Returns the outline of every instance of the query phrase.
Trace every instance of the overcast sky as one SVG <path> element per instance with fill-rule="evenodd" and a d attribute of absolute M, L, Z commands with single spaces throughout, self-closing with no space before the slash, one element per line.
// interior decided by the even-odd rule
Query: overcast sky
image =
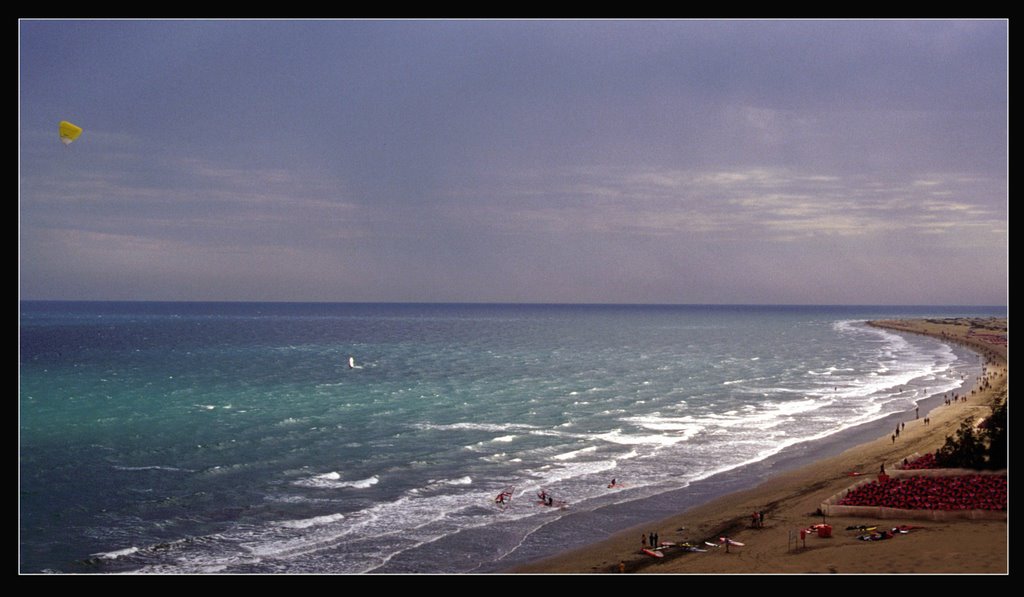
<path fill-rule="evenodd" d="M 1008 23 L 1004 21 L 24 21 L 20 22 L 20 295 L 27 299 L 869 304 L 1006 304 L 1008 289 Z M 65 148 L 56 135 L 60 119 L 83 127 L 81 139 Z"/>

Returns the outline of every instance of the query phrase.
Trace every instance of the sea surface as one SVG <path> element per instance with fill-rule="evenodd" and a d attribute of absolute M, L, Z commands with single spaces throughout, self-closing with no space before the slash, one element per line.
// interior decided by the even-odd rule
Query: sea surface
<path fill-rule="evenodd" d="M 42 302 L 21 302 L 19 339 L 20 572 L 29 573 L 460 573 L 496 571 L 580 545 L 757 481 L 751 470 L 770 470 L 787 454 L 818 455 L 818 447 L 859 427 L 878 437 L 887 429 L 927 397 L 957 390 L 979 372 L 979 356 L 936 339 L 869 328 L 862 322 L 870 318 L 1006 315 L 1005 307 L 834 307 Z M 537 503 L 541 489 L 555 498 L 552 507 Z M 512 500 L 502 507 L 494 498 L 508 487 Z"/>

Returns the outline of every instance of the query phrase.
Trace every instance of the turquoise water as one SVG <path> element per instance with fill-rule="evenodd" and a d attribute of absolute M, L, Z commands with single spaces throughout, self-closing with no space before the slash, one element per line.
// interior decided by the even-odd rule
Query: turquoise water
<path fill-rule="evenodd" d="M 862 320 L 881 317 L 1005 315 L 1005 308 L 935 307 L 768 307 L 22 302 L 20 325 L 20 571 L 25 572 L 469 572 L 494 570 L 587 540 L 588 515 L 690 488 L 693 483 L 864 423 L 912 409 L 920 399 L 956 388 L 979 365 L 976 356 L 936 340 L 867 328 Z M 540 506 L 534 496 L 542 488 L 569 505 L 563 509 Z M 507 486 L 515 486 L 511 505 L 499 509 L 492 499 Z M 638 521 L 625 518 L 607 524 L 627 526 Z M 624 487 L 607 489 L 613 477 Z"/>

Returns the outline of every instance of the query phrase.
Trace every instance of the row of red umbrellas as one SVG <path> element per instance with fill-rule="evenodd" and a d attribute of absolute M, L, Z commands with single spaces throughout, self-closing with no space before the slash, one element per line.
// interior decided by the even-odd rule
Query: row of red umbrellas
<path fill-rule="evenodd" d="M 934 453 L 927 453 L 919 457 L 914 460 L 902 465 L 900 468 L 903 470 L 916 470 L 937 468 Z"/>
<path fill-rule="evenodd" d="M 1007 478 L 1002 475 L 967 475 L 951 477 L 917 477 L 891 478 L 883 482 L 874 481 L 851 491 L 839 501 L 839 505 L 887 507 L 905 509 L 952 510 L 989 510 L 1004 511 L 1007 507 Z"/>

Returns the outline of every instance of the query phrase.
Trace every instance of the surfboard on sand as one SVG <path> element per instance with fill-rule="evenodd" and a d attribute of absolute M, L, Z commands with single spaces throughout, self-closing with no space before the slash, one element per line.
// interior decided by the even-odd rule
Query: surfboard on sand
<path fill-rule="evenodd" d="M 652 550 L 647 548 L 641 549 L 642 553 L 643 553 L 656 558 L 663 558 L 664 556 L 663 552 Z"/>

